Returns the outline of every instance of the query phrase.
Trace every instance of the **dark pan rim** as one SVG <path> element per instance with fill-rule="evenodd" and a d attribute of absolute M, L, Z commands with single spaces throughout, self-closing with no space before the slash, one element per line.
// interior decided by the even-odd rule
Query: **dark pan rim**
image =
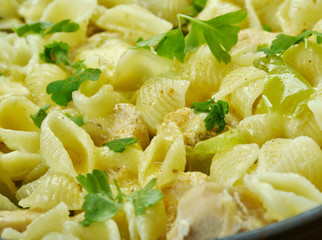
<path fill-rule="evenodd" d="M 246 232 L 241 233 L 226 237 L 218 239 L 219 240 L 264 240 L 268 239 L 272 240 L 283 239 L 322 239 L 322 205 L 319 206 L 295 216 L 279 222 L 273 223 L 261 228 Z"/>

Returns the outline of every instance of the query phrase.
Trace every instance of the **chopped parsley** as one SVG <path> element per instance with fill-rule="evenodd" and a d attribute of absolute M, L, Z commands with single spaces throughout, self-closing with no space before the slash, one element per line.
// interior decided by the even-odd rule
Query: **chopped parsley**
<path fill-rule="evenodd" d="M 76 71 L 73 75 L 64 80 L 60 80 L 52 82 L 48 84 L 46 90 L 47 94 L 52 94 L 51 97 L 52 100 L 59 105 L 63 106 L 67 106 L 68 102 L 72 101 L 72 92 L 78 90 L 81 84 L 82 83 L 86 81 L 88 79 L 92 81 L 95 81 L 99 79 L 101 73 L 101 69 L 86 68 L 88 69 Z"/>
<path fill-rule="evenodd" d="M 211 99 L 204 102 L 195 102 L 191 104 L 191 108 L 194 109 L 195 114 L 196 113 L 208 113 L 208 114 L 204 121 L 205 122 L 205 126 L 207 130 L 208 131 L 212 130 L 215 126 L 219 126 L 218 127 L 216 131 L 218 133 L 222 131 L 226 125 L 225 119 L 225 115 L 228 114 L 229 110 L 229 106 L 227 102 L 220 100 L 216 102 L 215 103 L 214 99 Z"/>
<path fill-rule="evenodd" d="M 68 58 L 68 53 L 69 47 L 67 43 L 54 41 L 54 42 L 49 44 L 44 47 L 44 52 L 39 54 L 40 57 L 44 62 L 49 63 L 59 64 L 61 63 L 66 65 L 70 65 Z"/>
<path fill-rule="evenodd" d="M 65 20 L 63 20 L 54 24 L 52 22 L 48 21 L 39 21 L 28 24 L 24 24 L 21 26 L 17 28 L 13 28 L 13 31 L 16 32 L 19 37 L 21 37 L 25 36 L 29 34 L 39 34 L 43 36 L 57 32 L 74 32 L 78 30 L 80 25 L 74 22 L 73 22 L 69 19 Z M 50 28 L 46 33 L 45 31 L 49 28 Z"/>
<path fill-rule="evenodd" d="M 307 38 L 313 35 L 316 35 L 316 40 L 318 44 L 322 44 L 322 33 L 317 33 L 319 32 L 309 30 L 302 33 L 297 36 L 292 36 L 284 34 L 280 34 L 276 36 L 276 37 L 272 42 L 270 48 L 262 48 L 262 51 L 269 56 L 280 54 L 281 55 L 282 54 L 289 48 L 293 45 L 297 44 L 301 42 L 307 42 Z"/>
<path fill-rule="evenodd" d="M 262 26 L 262 28 L 263 30 L 268 32 L 272 32 L 273 31 L 271 27 L 265 24 Z"/>
<path fill-rule="evenodd" d="M 193 51 L 202 44 L 207 43 L 212 53 L 220 63 L 222 61 L 226 63 L 230 62 L 231 58 L 229 54 L 230 49 L 237 43 L 240 27 L 236 25 L 242 22 L 247 17 L 247 12 L 243 10 L 239 10 L 237 11 L 222 15 L 209 20 L 200 20 L 187 15 L 179 14 L 177 15 L 179 24 L 178 28 L 169 31 L 169 32 L 153 36 L 147 40 L 143 41 L 138 41 L 136 44 L 136 48 L 141 47 L 145 48 L 154 47 L 154 49 L 158 55 L 170 58 L 176 58 L 180 61 L 183 62 L 185 55 L 189 52 Z M 190 21 L 192 25 L 190 32 L 184 37 L 181 25 L 181 18 Z"/>
<path fill-rule="evenodd" d="M 50 104 L 46 105 L 44 107 L 40 108 L 38 112 L 33 115 L 30 115 L 30 117 L 33 121 L 35 125 L 39 128 L 41 128 L 41 125 L 43 121 L 47 116 L 47 112 L 45 112 L 49 109 L 50 105 Z"/>
<path fill-rule="evenodd" d="M 123 139 L 118 139 L 111 141 L 107 143 L 103 143 L 103 146 L 106 146 L 113 151 L 116 152 L 123 153 L 121 152 L 125 151 L 126 146 L 136 143 L 137 143 L 137 139 L 135 138 L 121 138 Z"/>
<path fill-rule="evenodd" d="M 66 114 L 67 117 L 79 126 L 81 127 L 84 123 L 83 116 L 72 116 L 68 114 Z"/>
<path fill-rule="evenodd" d="M 117 191 L 116 197 L 112 192 L 109 182 L 109 178 L 108 174 L 101 170 L 93 170 L 93 172 L 86 175 L 88 176 L 81 175 L 77 176 L 77 179 L 87 192 L 84 203 L 82 207 L 85 212 L 85 219 L 79 223 L 87 227 L 94 222 L 102 222 L 114 217 L 118 213 L 124 202 L 124 198 L 128 199 L 134 206 L 136 216 L 137 215 L 143 215 L 146 209 L 160 201 L 163 197 L 162 192 L 153 188 L 156 183 L 156 178 L 152 179 L 145 187 L 140 190 L 129 195 L 123 194 L 115 179 L 114 181 Z"/>

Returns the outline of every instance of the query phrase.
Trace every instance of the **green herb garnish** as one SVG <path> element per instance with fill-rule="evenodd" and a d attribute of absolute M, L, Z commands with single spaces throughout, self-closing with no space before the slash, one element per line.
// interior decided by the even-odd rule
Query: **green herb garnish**
<path fill-rule="evenodd" d="M 186 53 L 193 51 L 202 44 L 207 43 L 212 53 L 220 63 L 222 61 L 226 63 L 230 62 L 229 50 L 237 43 L 240 27 L 235 25 L 242 22 L 247 17 L 247 12 L 243 10 L 239 10 L 237 11 L 222 15 L 209 20 L 200 20 L 186 15 L 180 14 L 177 15 L 179 24 L 178 28 L 165 33 L 154 36 L 147 40 L 137 42 L 136 47 L 154 47 L 158 55 L 170 58 L 176 57 L 182 63 Z M 192 25 L 191 30 L 188 35 L 184 37 L 181 25 L 181 18 L 190 21 Z"/>
<path fill-rule="evenodd" d="M 272 32 L 273 31 L 271 27 L 265 24 L 262 26 L 262 28 L 263 30 L 268 32 Z"/>
<path fill-rule="evenodd" d="M 146 209 L 160 201 L 163 197 L 162 192 L 153 188 L 156 183 L 156 178 L 152 179 L 145 187 L 140 190 L 129 195 L 123 194 L 116 180 L 114 181 L 117 191 L 117 196 L 113 195 L 109 182 L 109 178 L 108 174 L 100 170 L 93 170 L 93 172 L 87 174 L 87 176 L 80 175 L 76 178 L 88 193 L 85 197 L 85 201 L 82 207 L 85 212 L 85 219 L 79 223 L 88 226 L 94 222 L 103 222 L 115 216 L 122 206 L 124 202 L 124 198 L 128 199 L 134 206 L 136 215 L 143 215 Z"/>
<path fill-rule="evenodd" d="M 218 126 L 217 133 L 221 132 L 224 128 L 226 124 L 225 119 L 225 115 L 228 114 L 229 110 L 229 106 L 227 102 L 220 100 L 216 102 L 215 103 L 214 99 L 211 99 L 204 102 L 195 102 L 191 104 L 191 108 L 194 109 L 195 114 L 196 113 L 208 113 L 208 114 L 204 121 L 205 122 L 205 126 L 208 131 L 212 130 L 215 126 Z"/>
<path fill-rule="evenodd" d="M 123 139 L 118 139 L 111 141 L 107 143 L 103 143 L 103 146 L 106 146 L 113 151 L 116 152 L 123 153 L 121 152 L 125 151 L 126 146 L 136 143 L 137 143 L 137 139 L 135 138 L 121 138 Z"/>
<path fill-rule="evenodd" d="M 24 24 L 21 26 L 17 28 L 13 28 L 13 31 L 16 32 L 19 37 L 22 37 L 29 34 L 39 34 L 43 36 L 57 32 L 74 32 L 78 30 L 79 28 L 79 24 L 72 22 L 68 19 L 69 20 L 63 20 L 55 24 L 49 21 L 39 21 L 28 24 Z M 44 32 L 49 28 L 50 28 L 46 33 Z"/>
<path fill-rule="evenodd" d="M 313 35 L 313 34 L 317 36 L 316 40 L 318 44 L 322 44 L 322 33 L 319 33 L 315 31 L 306 31 L 301 34 L 297 36 L 288 36 L 290 35 L 281 34 L 277 35 L 275 39 L 273 40 L 271 45 L 269 49 L 267 48 L 263 48 L 262 51 L 269 56 L 280 54 L 282 54 L 289 48 L 293 45 L 297 44 L 301 42 L 307 42 L 307 38 Z"/>
<path fill-rule="evenodd" d="M 84 123 L 83 116 L 72 116 L 68 114 L 66 114 L 66 116 L 79 126 L 81 127 Z"/>
<path fill-rule="evenodd" d="M 51 99 L 56 103 L 62 106 L 67 106 L 68 102 L 72 101 L 72 92 L 78 90 L 81 84 L 82 83 L 86 81 L 88 79 L 92 81 L 94 81 L 98 80 L 100 76 L 101 70 L 99 69 L 88 68 L 83 71 L 77 71 L 76 73 L 64 80 L 60 80 L 52 82 L 48 84 L 46 90 L 47 94 L 52 94 Z"/>
<path fill-rule="evenodd" d="M 41 127 L 41 125 L 43 121 L 47 116 L 46 110 L 47 112 L 48 108 L 49 110 L 50 104 L 49 104 L 39 109 L 39 110 L 36 114 L 32 115 L 30 115 L 30 117 L 33 121 L 36 126 L 40 129 Z"/>
<path fill-rule="evenodd" d="M 44 62 L 49 63 L 59 64 L 62 63 L 66 65 L 70 65 L 68 58 L 68 53 L 69 47 L 67 43 L 62 42 L 58 42 L 54 41 L 54 42 L 49 44 L 44 47 L 44 52 L 39 54 L 40 57 Z"/>

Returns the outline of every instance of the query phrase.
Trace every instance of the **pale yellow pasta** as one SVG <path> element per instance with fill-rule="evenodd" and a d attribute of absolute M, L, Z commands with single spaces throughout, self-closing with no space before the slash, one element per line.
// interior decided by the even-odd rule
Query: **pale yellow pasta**
<path fill-rule="evenodd" d="M 18 209 L 16 205 L 11 202 L 7 197 L 1 194 L 0 195 L 0 209 L 3 210 L 12 210 L 10 211 L 16 210 Z"/>
<path fill-rule="evenodd" d="M 71 46 L 75 46 L 75 45 L 80 43 L 85 40 L 88 22 L 95 8 L 97 1 L 95 0 L 79 0 L 75 6 L 74 0 L 55 0 L 48 4 L 43 12 L 42 16 L 40 20 L 45 21 L 51 21 L 54 23 L 58 22 L 62 20 L 69 19 L 79 24 L 80 27 L 78 31 L 72 33 L 58 32 L 53 34 L 49 36 L 49 42 L 56 41 L 62 41 L 67 43 Z"/>
<path fill-rule="evenodd" d="M 26 76 L 25 83 L 26 86 L 30 92 L 31 96 L 31 100 L 35 103 L 41 108 L 47 104 L 51 104 L 52 106 L 57 105 L 51 99 L 50 95 L 47 94 L 46 89 L 48 84 L 54 81 L 66 79 L 68 75 L 65 71 L 58 66 L 53 64 L 43 64 L 36 64 L 32 66 Z"/>
<path fill-rule="evenodd" d="M 219 63 L 212 54 L 208 46 L 206 45 L 201 45 L 198 49 L 190 54 L 186 56 L 185 62 L 182 67 L 183 77 L 190 81 L 190 86 L 187 92 L 186 103 L 189 107 L 192 102 L 203 101 L 209 99 L 213 93 L 217 92 L 219 88 L 221 80 L 227 73 L 229 69 L 229 65 L 224 64 L 223 62 Z"/>
<path fill-rule="evenodd" d="M 42 125 L 40 140 L 40 152 L 45 162 L 49 167 L 49 168 L 55 172 L 60 172 L 76 176 L 79 174 L 84 174 L 92 171 L 95 158 L 95 149 L 94 144 L 89 135 L 66 116 L 56 111 L 52 111 L 43 122 Z"/>
<path fill-rule="evenodd" d="M 143 156 L 139 160 L 139 182 L 142 187 L 149 182 L 153 178 L 157 177 L 157 186 L 161 188 L 172 182 L 176 176 L 179 172 L 183 172 L 185 167 L 186 161 L 186 153 L 182 133 L 174 123 L 165 130 L 161 132 L 153 139 L 148 147 L 144 152 Z"/>
<path fill-rule="evenodd" d="M 31 153 L 20 151 L 12 151 L 12 152 L 0 155 L 0 163 L 1 167 L 6 175 L 12 179 L 15 180 L 22 180 L 36 165 L 42 161 L 42 159 L 40 155 L 39 154 Z"/>
<path fill-rule="evenodd" d="M 141 114 L 148 127 L 149 130 L 153 135 L 159 127 L 165 115 L 170 112 L 178 109 L 185 106 L 185 95 L 187 90 L 189 86 L 189 82 L 185 80 L 176 80 L 165 78 L 154 78 L 145 82 L 138 92 L 137 103 L 136 107 Z"/>
<path fill-rule="evenodd" d="M 124 206 L 124 210 L 128 223 L 129 231 L 130 235 L 130 239 L 153 240 L 161 239 L 162 236 L 166 227 L 166 216 L 165 207 L 163 202 L 159 202 L 156 204 L 148 208 L 143 215 L 135 216 L 135 210 L 133 206 L 130 202 L 126 202 Z M 159 216 L 156 220 L 155 216 Z"/>
<path fill-rule="evenodd" d="M 96 23 L 98 26 L 104 29 L 114 31 L 118 31 L 124 34 L 131 42 L 135 42 L 138 38 L 142 37 L 145 39 L 157 34 L 165 32 L 172 28 L 172 24 L 165 20 L 158 17 L 151 12 L 146 9 L 134 4 L 122 5 L 118 5 L 110 9 L 106 9 L 102 15 L 98 19 Z M 126 16 L 126 20 L 125 22 L 122 16 Z"/>
<path fill-rule="evenodd" d="M 320 130 L 322 131 L 322 99 L 316 99 L 308 102 L 308 106 L 309 108 L 312 112 L 315 118 L 315 122 L 316 122 Z"/>
<path fill-rule="evenodd" d="M 212 162 L 210 168 L 210 179 L 218 183 L 229 186 L 233 186 L 236 181 L 240 179 L 246 174 L 248 169 L 254 164 L 257 159 L 260 152 L 258 145 L 253 143 L 254 144 L 239 144 L 232 148 L 217 154 L 213 157 Z M 234 171 L 229 170 L 234 168 Z"/>
<path fill-rule="evenodd" d="M 27 97 L 30 93 L 28 89 L 20 82 L 17 82 L 13 81 L 9 78 L 4 76 L 0 76 L 1 85 L 0 86 L 0 101 L 1 101 L 11 96 L 23 96 Z"/>
<path fill-rule="evenodd" d="M 98 91 L 98 92 L 91 96 L 87 96 L 80 91 L 82 90 L 76 91 L 74 91 L 72 95 L 74 103 L 79 112 L 83 114 L 83 115 L 96 116 L 102 117 L 107 115 L 111 113 L 112 112 L 114 107 L 115 101 L 114 93 L 112 85 L 103 85 Z"/>
<path fill-rule="evenodd" d="M 37 184 L 29 196 L 19 201 L 19 205 L 25 208 L 27 207 L 33 209 L 51 209 L 63 201 L 65 203 L 69 210 L 77 210 L 81 209 L 84 199 L 84 194 L 78 183 L 75 178 L 63 173 L 52 173 L 54 174 L 49 174 L 38 181 L 37 179 Z"/>
<path fill-rule="evenodd" d="M 146 49 L 142 49 L 130 49 L 125 52 L 119 60 L 116 66 L 115 72 L 112 79 L 111 83 L 115 88 L 117 90 L 122 90 L 131 91 L 139 89 L 145 81 L 152 77 L 160 75 L 165 72 L 168 72 L 173 66 L 173 61 L 159 56 Z M 124 71 L 125 68 L 128 71 Z"/>
<path fill-rule="evenodd" d="M 30 22 L 39 21 L 44 11 L 48 4 L 49 4 L 54 0 L 25 0 L 27 1 L 23 1 L 22 4 L 19 5 L 18 10 L 19 14 L 25 18 L 26 22 Z"/>
<path fill-rule="evenodd" d="M 302 43 L 296 46 L 294 46 L 288 49 L 283 56 L 283 60 L 305 77 L 305 78 L 311 85 L 315 87 L 322 82 L 322 73 L 320 67 L 322 63 L 322 47 L 318 44 L 314 43 L 314 42 L 309 40 L 306 44 Z"/>
<path fill-rule="evenodd" d="M 257 175 L 247 175 L 244 177 L 244 181 L 247 187 L 256 194 L 263 203 L 267 211 L 268 217 L 273 220 L 282 220 L 308 210 L 321 204 L 322 200 L 322 194 L 312 183 L 302 176 L 294 173 L 277 173 L 269 172 L 269 173 Z"/>

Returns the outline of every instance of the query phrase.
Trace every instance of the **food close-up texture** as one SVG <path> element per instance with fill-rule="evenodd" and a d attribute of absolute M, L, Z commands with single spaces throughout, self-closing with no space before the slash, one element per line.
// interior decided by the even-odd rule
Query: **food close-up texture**
<path fill-rule="evenodd" d="M 84 240 L 90 239 L 111 240 L 196 240 L 220 238 L 260 228 L 292 217 L 321 205 L 322 199 L 322 0 L 62 0 L 0 0 L 0 237 L 9 240 Z"/>

